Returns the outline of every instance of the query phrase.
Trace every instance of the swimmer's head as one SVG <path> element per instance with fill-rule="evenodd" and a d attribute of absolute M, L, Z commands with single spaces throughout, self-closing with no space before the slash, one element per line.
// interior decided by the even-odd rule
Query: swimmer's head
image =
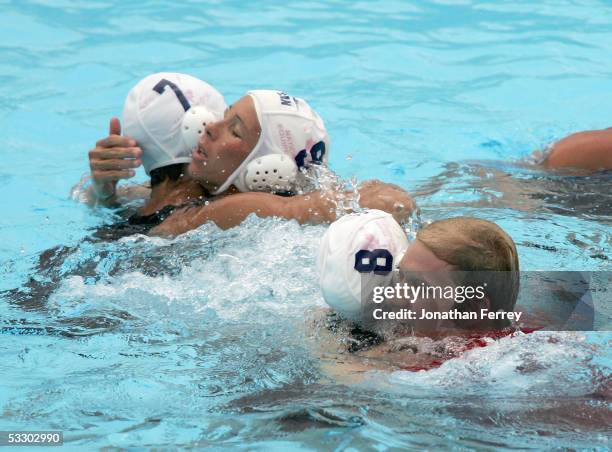
<path fill-rule="evenodd" d="M 519 264 L 515 243 L 501 228 L 493 223 L 481 219 L 463 217 L 437 221 L 426 226 L 418 232 L 416 240 L 409 243 L 403 230 L 391 215 L 378 211 L 345 216 L 332 224 L 322 239 L 317 262 L 321 290 L 328 305 L 346 317 L 357 320 L 362 312 L 361 295 L 362 284 L 383 286 L 391 281 L 389 271 L 395 268 L 405 272 L 439 274 L 450 272 L 455 277 L 463 277 L 461 281 L 452 281 L 456 285 L 475 285 L 487 283 L 486 295 L 492 294 L 488 308 L 493 311 L 500 309 L 512 310 L 516 302 L 519 284 Z M 468 309 L 471 303 L 462 303 L 461 309 Z M 485 282 L 477 279 L 483 277 L 488 278 Z M 502 327 L 507 325 L 497 324 L 493 327 Z"/>
<path fill-rule="evenodd" d="M 361 314 L 361 295 L 362 283 L 381 285 L 388 283 L 392 271 L 401 260 L 402 255 L 408 246 L 408 242 L 405 232 L 389 213 L 378 210 L 370 210 L 364 213 L 347 215 L 332 223 L 324 235 L 318 253 L 317 265 L 320 287 L 327 304 L 346 318 L 358 320 Z"/>
<path fill-rule="evenodd" d="M 151 175 L 151 171 L 172 165 L 190 163 L 192 150 L 196 147 L 200 135 L 204 133 L 206 124 L 221 119 L 226 106 L 222 95 L 210 85 L 188 74 L 162 72 L 150 75 L 138 82 L 129 92 L 125 102 L 123 113 L 123 124 L 124 134 L 135 139 L 143 151 L 142 162 L 147 175 Z"/>
<path fill-rule="evenodd" d="M 293 97 L 277 90 L 258 90 L 249 92 L 226 110 L 223 120 L 210 124 L 201 138 L 189 169 L 190 175 L 213 193 L 218 195 L 234 185 L 239 191 L 268 191 L 277 192 L 290 191 L 299 169 L 313 163 L 326 163 L 329 151 L 329 138 L 322 120 L 303 99 Z"/>
<path fill-rule="evenodd" d="M 508 311 L 513 309 L 517 300 L 519 285 L 519 263 L 517 249 L 511 237 L 500 227 L 489 221 L 468 217 L 458 217 L 433 222 L 419 231 L 416 238 L 407 249 L 399 266 L 401 271 L 439 272 L 448 270 L 465 279 L 453 282 L 458 285 L 481 285 L 486 282 L 486 291 L 490 302 L 489 310 L 494 311 L 501 309 Z M 468 309 L 470 305 L 465 302 L 462 308 Z M 503 327 L 501 320 L 496 326 Z"/>

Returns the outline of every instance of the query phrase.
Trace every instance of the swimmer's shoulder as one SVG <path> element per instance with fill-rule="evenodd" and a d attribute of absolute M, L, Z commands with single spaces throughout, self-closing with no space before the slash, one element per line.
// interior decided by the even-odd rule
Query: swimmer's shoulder
<path fill-rule="evenodd" d="M 579 175 L 586 175 L 612 169 L 612 130 L 608 129 L 577 132 L 564 138 L 551 145 L 545 154 L 540 164 L 544 169 L 565 171 Z"/>
<path fill-rule="evenodd" d="M 314 357 L 318 359 L 322 378 L 345 384 L 357 384 L 363 381 L 368 372 L 379 369 L 367 360 L 349 351 L 347 345 L 346 328 L 334 319 L 335 314 L 328 309 L 320 309 L 313 313 L 314 319 L 309 329 L 311 336 L 311 351 Z"/>

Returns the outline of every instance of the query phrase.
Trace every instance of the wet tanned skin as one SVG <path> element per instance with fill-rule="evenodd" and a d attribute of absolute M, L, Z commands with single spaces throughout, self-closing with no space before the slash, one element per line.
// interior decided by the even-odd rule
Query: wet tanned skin
<path fill-rule="evenodd" d="M 612 169 L 612 129 L 605 129 L 603 130 L 598 130 L 579 132 L 566 137 L 554 144 L 550 153 L 543 165 L 546 169 L 567 170 L 573 169 L 575 174 L 588 174 L 595 171 Z"/>
<path fill-rule="evenodd" d="M 440 259 L 421 242 L 417 239 L 412 242 L 408 247 L 404 255 L 400 264 L 400 271 L 434 272 L 449 271 L 453 269 L 453 266 Z"/>
<path fill-rule="evenodd" d="M 261 128 L 257 118 L 253 100 L 250 96 L 244 96 L 226 110 L 223 120 L 208 124 L 205 133 L 201 138 L 197 147 L 192 153 L 193 158 L 188 170 L 191 177 L 197 181 L 209 191 L 215 191 L 239 166 L 255 147 L 261 134 Z"/>

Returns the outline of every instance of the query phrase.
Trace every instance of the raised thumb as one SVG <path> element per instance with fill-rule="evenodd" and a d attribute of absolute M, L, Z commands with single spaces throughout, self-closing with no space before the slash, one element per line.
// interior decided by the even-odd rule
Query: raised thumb
<path fill-rule="evenodd" d="M 117 117 L 113 117 L 110 121 L 109 128 L 109 135 L 120 135 L 121 133 L 121 128 L 119 119 Z"/>

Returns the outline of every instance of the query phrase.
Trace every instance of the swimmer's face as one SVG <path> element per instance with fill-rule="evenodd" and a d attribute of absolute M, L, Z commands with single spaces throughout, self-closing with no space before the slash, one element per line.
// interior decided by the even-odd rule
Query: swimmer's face
<path fill-rule="evenodd" d="M 192 152 L 193 159 L 189 167 L 189 172 L 191 176 L 209 190 L 213 191 L 223 184 L 226 180 L 239 166 L 254 148 L 258 141 L 261 133 L 261 129 L 256 113 L 252 98 L 248 96 L 244 96 L 225 111 L 223 120 L 207 124 L 205 133 L 200 139 L 197 148 Z"/>
<path fill-rule="evenodd" d="M 400 263 L 399 267 L 404 283 L 417 287 L 423 283 L 427 286 L 438 287 L 454 286 L 452 278 L 452 272 L 456 267 L 439 258 L 424 244 L 417 239 L 410 243 Z M 445 333 L 448 328 L 447 321 L 420 319 L 411 322 L 411 327 L 414 333 L 432 336 Z M 449 305 L 435 298 L 420 297 L 411 301 L 410 308 L 417 312 L 424 310 L 430 312 L 440 312 L 448 310 Z"/>
<path fill-rule="evenodd" d="M 422 282 L 431 287 L 440 287 L 457 286 L 453 276 L 458 268 L 439 258 L 422 242 L 418 238 L 410 243 L 400 263 L 399 268 L 405 278 L 417 277 L 418 281 Z M 458 324 L 451 320 L 436 320 L 420 319 L 412 323 L 413 332 L 434 337 L 439 335 L 443 336 L 458 330 L 463 330 L 477 327 L 486 329 L 489 325 L 479 320 L 462 320 Z M 455 308 L 449 302 L 434 298 L 415 299 L 410 308 L 418 312 L 422 309 L 429 312 L 445 312 Z M 488 308 L 490 304 L 489 298 L 479 301 L 479 308 Z M 410 281 L 411 285 L 419 286 L 416 282 Z"/>
<path fill-rule="evenodd" d="M 423 244 L 420 240 L 417 239 L 412 241 L 406 250 L 399 267 L 401 271 L 422 272 L 440 272 L 451 271 L 454 267 L 447 262 L 437 257 L 428 247 Z"/>

